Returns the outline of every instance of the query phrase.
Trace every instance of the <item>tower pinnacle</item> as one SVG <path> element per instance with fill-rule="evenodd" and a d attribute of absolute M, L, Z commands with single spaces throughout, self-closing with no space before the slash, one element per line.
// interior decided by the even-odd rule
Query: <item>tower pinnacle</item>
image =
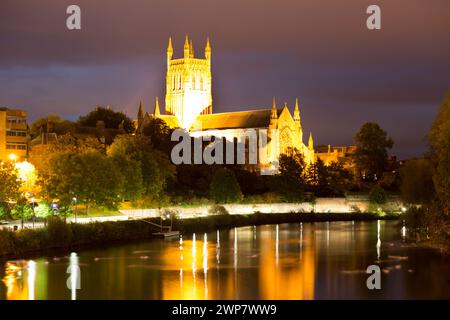
<path fill-rule="evenodd" d="M 277 119 L 277 109 L 275 96 L 274 98 L 273 96 L 273 100 L 271 112 L 271 119 Z"/>
<path fill-rule="evenodd" d="M 167 63 L 169 66 L 169 61 L 172 59 L 173 55 L 173 50 L 171 37 L 169 37 L 169 40 L 167 50 Z"/>
<path fill-rule="evenodd" d="M 293 119 L 294 117 L 294 121 L 296 121 L 300 122 L 301 120 L 299 108 L 298 102 L 298 98 L 296 98 L 295 103 L 294 114 Z"/>
<path fill-rule="evenodd" d="M 190 50 L 191 52 L 190 48 L 188 35 L 186 33 L 186 36 L 184 46 L 184 58 L 189 58 L 190 56 Z"/>
<path fill-rule="evenodd" d="M 160 115 L 160 111 L 158 97 L 156 97 L 155 105 L 154 114 L 155 117 L 159 117 Z"/>
<path fill-rule="evenodd" d="M 314 146 L 313 148 L 313 139 L 311 131 L 310 134 L 308 142 L 308 149 L 313 150 Z"/>
<path fill-rule="evenodd" d="M 142 101 L 140 101 L 138 112 L 137 119 L 138 117 L 138 121 L 142 121 L 144 117 L 144 113 L 142 103 Z"/>
<path fill-rule="evenodd" d="M 211 49 L 209 37 L 207 37 L 207 40 L 205 50 L 205 58 L 208 60 L 210 60 L 211 56 Z"/>
<path fill-rule="evenodd" d="M 172 40 L 170 36 L 169 38 L 167 50 L 167 53 L 173 54 L 173 51 Z"/>

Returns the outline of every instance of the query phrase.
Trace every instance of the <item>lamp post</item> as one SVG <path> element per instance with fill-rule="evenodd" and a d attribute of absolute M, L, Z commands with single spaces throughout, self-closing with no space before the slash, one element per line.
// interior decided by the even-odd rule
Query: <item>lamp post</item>
<path fill-rule="evenodd" d="M 53 216 L 56 215 L 56 214 L 58 210 L 58 204 L 55 202 L 53 202 L 52 205 L 52 214 Z"/>
<path fill-rule="evenodd" d="M 74 207 L 75 219 L 75 223 L 77 223 L 77 197 L 73 197 L 73 199 L 72 199 L 74 203 Z"/>
<path fill-rule="evenodd" d="M 31 203 L 32 207 L 33 215 L 32 221 L 33 229 L 35 228 L 35 199 L 33 196 L 31 199 Z"/>

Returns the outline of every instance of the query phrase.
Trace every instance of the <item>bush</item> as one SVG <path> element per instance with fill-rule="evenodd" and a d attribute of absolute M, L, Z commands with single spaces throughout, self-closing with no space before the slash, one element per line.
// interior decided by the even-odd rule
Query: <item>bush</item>
<path fill-rule="evenodd" d="M 14 232 L 4 229 L 0 228 L 0 256 L 7 255 L 12 253 L 15 252 L 15 247 L 16 249 L 15 242 L 15 236 Z"/>
<path fill-rule="evenodd" d="M 22 229 L 16 232 L 16 248 L 14 253 L 19 253 L 27 251 L 35 251 L 44 248 L 48 246 L 48 236 L 45 231 L 46 230 L 40 229 L 35 230 L 31 229 Z"/>
<path fill-rule="evenodd" d="M 48 239 L 49 243 L 55 247 L 63 247 L 69 245 L 72 239 L 72 231 L 70 226 L 62 219 L 56 216 L 48 218 L 47 229 Z"/>
<path fill-rule="evenodd" d="M 374 204 L 382 204 L 386 203 L 387 199 L 387 197 L 386 193 L 384 189 L 378 185 L 375 185 L 370 191 L 369 197 L 369 201 Z"/>
<path fill-rule="evenodd" d="M 210 194 L 213 199 L 218 203 L 235 203 L 241 201 L 243 197 L 241 190 L 233 171 L 229 170 L 225 168 L 219 168 L 215 173 L 212 179 L 210 186 Z"/>
<path fill-rule="evenodd" d="M 229 213 L 225 207 L 220 205 L 214 205 L 209 208 L 208 213 L 211 215 L 229 215 Z"/>

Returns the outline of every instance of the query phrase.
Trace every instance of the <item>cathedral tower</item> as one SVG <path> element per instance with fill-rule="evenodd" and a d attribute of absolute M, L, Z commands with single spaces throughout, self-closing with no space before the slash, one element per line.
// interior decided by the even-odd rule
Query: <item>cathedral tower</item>
<path fill-rule="evenodd" d="M 166 91 L 165 108 L 166 114 L 174 115 L 177 117 L 180 124 L 184 129 L 189 130 L 199 114 L 212 114 L 211 73 L 211 48 L 208 38 L 205 49 L 205 59 L 195 57 L 192 41 L 190 43 L 187 34 L 183 49 L 183 58 L 173 59 L 173 50 L 171 38 L 169 38 L 169 42 L 167 50 L 167 62 Z"/>

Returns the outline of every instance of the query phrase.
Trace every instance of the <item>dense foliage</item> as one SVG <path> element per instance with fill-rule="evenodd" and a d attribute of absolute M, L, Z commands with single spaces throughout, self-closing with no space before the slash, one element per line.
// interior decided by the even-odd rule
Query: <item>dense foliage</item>
<path fill-rule="evenodd" d="M 119 129 L 121 127 L 128 133 L 133 132 L 133 126 L 131 121 L 125 114 L 121 112 L 117 112 L 109 108 L 98 107 L 86 115 L 79 118 L 78 123 L 80 126 L 91 127 L 96 127 L 99 120 L 104 122 L 105 128 L 115 129 Z"/>
<path fill-rule="evenodd" d="M 355 162 L 360 174 L 371 175 L 375 175 L 379 178 L 381 177 L 386 167 L 388 160 L 388 150 L 392 148 L 394 143 L 392 139 L 387 134 L 377 123 L 365 123 L 356 134 L 354 138 L 357 149 L 354 155 Z"/>
<path fill-rule="evenodd" d="M 402 171 L 402 197 L 408 204 L 413 204 L 405 214 L 405 219 L 414 230 L 419 238 L 424 229 L 428 238 L 440 245 L 443 244 L 449 251 L 450 243 L 450 128 L 450 91 L 441 107 L 429 133 L 430 153 L 426 158 L 416 160 L 408 161 Z"/>
<path fill-rule="evenodd" d="M 233 203 L 240 202 L 243 197 L 238 183 L 234 174 L 231 170 L 224 168 L 219 168 L 215 173 L 212 179 L 210 186 L 210 194 L 213 200 L 214 200 L 218 203 Z"/>

